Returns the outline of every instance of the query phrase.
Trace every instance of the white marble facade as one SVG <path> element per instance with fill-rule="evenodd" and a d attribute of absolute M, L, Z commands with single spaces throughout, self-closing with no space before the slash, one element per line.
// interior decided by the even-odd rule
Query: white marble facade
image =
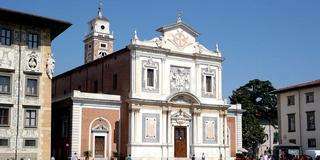
<path fill-rule="evenodd" d="M 206 48 L 197 41 L 199 33 L 178 19 L 176 23 L 159 28 L 160 36 L 146 41 L 140 41 L 136 31 L 129 46 L 131 53 L 131 76 L 130 111 L 129 124 L 130 128 L 128 152 L 135 159 L 189 158 L 194 155 L 198 159 L 204 155 L 208 159 L 226 159 L 230 157 L 230 146 L 227 142 L 227 125 L 226 119 L 230 105 L 225 102 L 222 97 L 222 89 L 221 64 L 223 59 L 217 45 L 214 52 Z"/>

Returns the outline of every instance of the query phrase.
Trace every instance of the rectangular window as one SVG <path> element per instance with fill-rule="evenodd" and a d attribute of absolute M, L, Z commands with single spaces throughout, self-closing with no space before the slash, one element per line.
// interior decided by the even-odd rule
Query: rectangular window
<path fill-rule="evenodd" d="M 310 131 L 314 131 L 315 129 L 315 111 L 308 111 L 307 113 L 306 111 L 307 119 L 307 130 Z"/>
<path fill-rule="evenodd" d="M 288 117 L 288 132 L 295 132 L 295 114 L 289 114 L 287 115 Z"/>
<path fill-rule="evenodd" d="M 147 69 L 147 86 L 154 87 L 154 69 Z"/>
<path fill-rule="evenodd" d="M 206 92 L 212 92 L 212 76 L 206 76 Z"/>
<path fill-rule="evenodd" d="M 25 112 L 25 127 L 30 128 L 36 128 L 37 126 L 37 110 L 35 109 L 26 109 Z"/>
<path fill-rule="evenodd" d="M 296 144 L 296 139 L 289 139 L 289 143 L 294 144 Z"/>
<path fill-rule="evenodd" d="M 38 79 L 31 78 L 27 78 L 26 87 L 26 95 L 33 96 L 37 96 L 38 94 Z"/>
<path fill-rule="evenodd" d="M 5 139 L 1 138 L 0 141 L 0 147 L 8 147 L 9 145 L 9 139 Z"/>
<path fill-rule="evenodd" d="M 9 113 L 10 109 L 5 107 L 1 107 L 0 110 L 0 126 L 9 126 Z"/>
<path fill-rule="evenodd" d="M 105 43 L 101 43 L 101 46 L 102 48 L 106 48 L 106 44 Z"/>
<path fill-rule="evenodd" d="M 112 80 L 113 84 L 113 90 L 116 90 L 117 88 L 117 74 L 113 74 L 113 82 Z"/>
<path fill-rule="evenodd" d="M 314 92 L 310 92 L 305 94 L 306 99 L 306 103 L 313 103 L 314 101 Z"/>
<path fill-rule="evenodd" d="M 36 147 L 37 145 L 37 141 L 34 139 L 25 139 L 24 142 L 24 146 L 27 147 Z"/>
<path fill-rule="evenodd" d="M 1 29 L 0 38 L 0 44 L 10 46 L 12 41 L 12 31 L 4 28 Z"/>
<path fill-rule="evenodd" d="M 310 138 L 312 139 L 308 139 L 308 148 L 316 148 L 316 139 L 314 138 Z"/>
<path fill-rule="evenodd" d="M 0 75 L 0 93 L 5 93 L 7 94 L 11 92 L 11 78 L 10 76 Z"/>
<path fill-rule="evenodd" d="M 295 97 L 293 94 L 292 96 L 288 96 L 287 98 L 287 102 L 288 106 L 295 105 Z"/>
<path fill-rule="evenodd" d="M 27 45 L 28 43 L 28 48 L 31 49 L 37 49 L 39 44 L 39 36 L 40 35 L 36 34 L 29 33 L 28 36 Z"/>

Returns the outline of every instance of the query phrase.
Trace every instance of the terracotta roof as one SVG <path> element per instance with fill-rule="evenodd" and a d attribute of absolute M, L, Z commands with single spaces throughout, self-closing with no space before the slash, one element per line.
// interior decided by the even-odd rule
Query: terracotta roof
<path fill-rule="evenodd" d="M 0 8 L 0 20 L 8 22 L 11 22 L 23 25 L 36 25 L 37 27 L 44 28 L 49 28 L 50 30 L 51 40 L 52 40 L 72 25 L 71 23 L 64 21 L 50 18 L 32 14 L 13 10 L 2 8 Z"/>
<path fill-rule="evenodd" d="M 304 88 L 308 88 L 316 86 L 320 86 L 320 79 L 316 80 L 315 80 L 302 83 L 293 85 L 278 89 L 275 91 L 273 92 L 277 93 L 280 93 L 288 91 L 300 89 Z"/>

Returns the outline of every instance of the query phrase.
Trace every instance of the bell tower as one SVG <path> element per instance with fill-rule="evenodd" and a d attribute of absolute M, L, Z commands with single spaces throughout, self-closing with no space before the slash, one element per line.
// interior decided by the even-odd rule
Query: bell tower
<path fill-rule="evenodd" d="M 97 59 L 105 56 L 112 53 L 113 51 L 113 45 L 114 39 L 112 31 L 111 33 L 109 28 L 110 24 L 109 20 L 104 16 L 103 15 L 103 5 L 101 0 L 99 2 L 98 13 L 98 15 L 90 21 L 88 23 L 88 27 L 89 31 L 87 35 L 85 37 L 83 43 L 84 41 L 84 62 L 87 63 L 93 61 Z"/>

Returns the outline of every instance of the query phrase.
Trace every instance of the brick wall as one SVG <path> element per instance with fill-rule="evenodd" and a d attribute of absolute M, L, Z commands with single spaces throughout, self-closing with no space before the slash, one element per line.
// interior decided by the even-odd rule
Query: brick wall
<path fill-rule="evenodd" d="M 126 154 L 126 149 L 128 141 L 128 105 L 125 101 L 128 96 L 130 92 L 130 75 L 131 71 L 130 64 L 130 51 L 127 47 L 104 57 L 83 65 L 61 74 L 53 78 L 52 87 L 52 94 L 53 98 L 57 98 L 62 97 L 70 93 L 74 90 L 79 90 L 83 92 L 96 93 L 94 92 L 100 93 L 121 95 L 122 102 L 121 111 L 121 116 L 120 125 L 121 129 L 120 134 L 121 134 L 120 145 L 120 153 L 123 158 Z M 115 90 L 113 87 L 113 76 L 115 73 L 117 76 L 117 87 Z"/>
<path fill-rule="evenodd" d="M 88 150 L 89 146 L 89 133 L 91 129 L 90 127 L 90 123 L 94 121 L 97 118 L 102 117 L 108 121 L 109 121 L 110 125 L 111 125 L 111 129 L 109 132 L 109 133 L 111 136 L 111 147 L 112 145 L 111 153 L 117 151 L 117 144 L 115 143 L 118 135 L 116 135 L 117 131 L 116 130 L 117 127 L 116 126 L 119 120 L 119 112 L 118 110 L 108 109 L 102 109 L 88 108 L 84 108 L 82 111 L 82 120 L 81 147 L 81 153 Z"/>
<path fill-rule="evenodd" d="M 235 117 L 227 117 L 227 123 L 230 130 L 230 147 L 231 157 L 236 157 L 237 148 L 236 141 L 237 143 L 236 136 L 236 132 L 237 134 L 236 130 Z"/>

